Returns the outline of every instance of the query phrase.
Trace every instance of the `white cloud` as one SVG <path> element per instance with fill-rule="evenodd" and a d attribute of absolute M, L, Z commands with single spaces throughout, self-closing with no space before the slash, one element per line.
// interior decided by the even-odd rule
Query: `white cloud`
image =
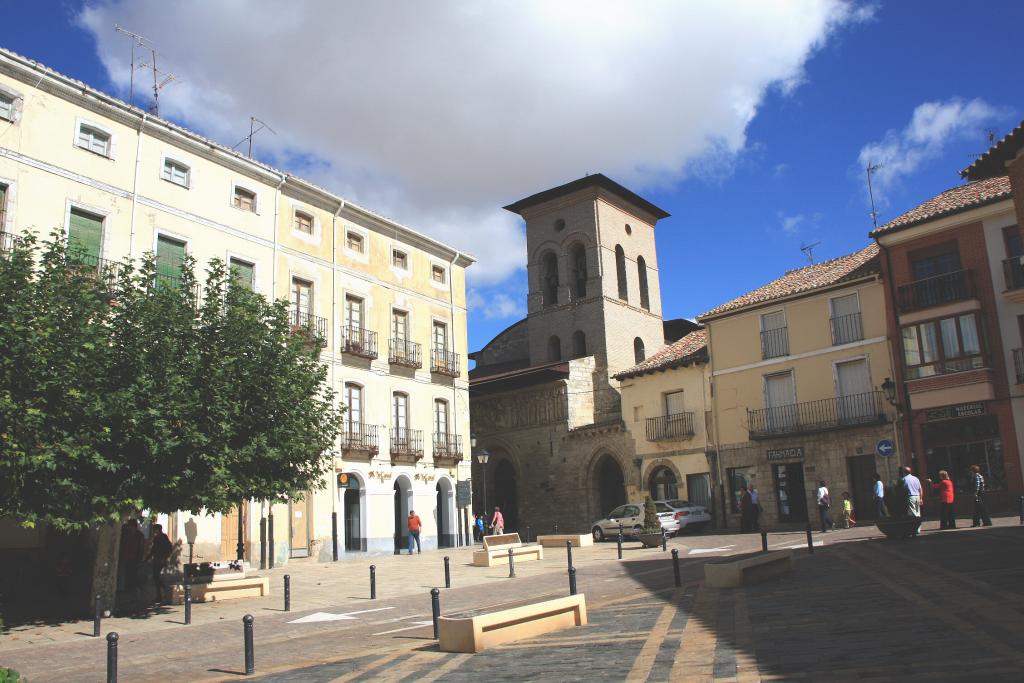
<path fill-rule="evenodd" d="M 481 261 L 469 272 L 477 284 L 501 282 L 525 264 L 525 239 L 514 217 L 502 213 L 502 204 L 599 170 L 641 191 L 671 185 L 689 175 L 726 172 L 746 144 L 745 131 L 770 87 L 788 91 L 804 80 L 804 63 L 840 26 L 866 20 L 871 6 L 828 0 L 779 3 L 726 1 L 698 4 L 664 0 L 633 3 L 616 0 L 495 0 L 488 2 L 366 2 L 238 0 L 100 0 L 83 9 L 80 23 L 96 37 L 99 55 L 115 83 L 127 90 L 129 44 L 112 28 L 115 22 L 149 37 L 159 48 L 164 65 L 183 80 L 163 92 L 162 111 L 229 145 L 245 136 L 251 114 L 269 122 L 279 134 L 259 136 L 256 149 L 292 170 L 385 214 L 476 254 Z"/>
<path fill-rule="evenodd" d="M 952 141 L 975 137 L 981 144 L 984 125 L 1003 116 L 1004 112 L 979 98 L 968 101 L 955 98 L 945 101 L 924 102 L 916 107 L 909 122 L 904 128 L 888 130 L 880 141 L 867 144 L 859 151 L 858 160 L 861 175 L 868 164 L 877 166 L 872 175 L 872 185 L 876 201 L 884 204 L 888 192 L 899 184 L 902 179 L 915 173 L 923 164 L 941 157 L 946 146 Z"/>
<path fill-rule="evenodd" d="M 780 211 L 777 215 L 781 229 L 786 235 L 796 235 L 799 231 L 800 226 L 804 223 L 805 219 L 804 214 L 787 215 Z"/>
<path fill-rule="evenodd" d="M 499 320 L 516 319 L 526 317 L 525 303 L 521 298 L 511 296 L 504 292 L 484 293 L 472 287 L 467 294 L 467 306 L 471 314 L 481 314 L 488 319 Z"/>

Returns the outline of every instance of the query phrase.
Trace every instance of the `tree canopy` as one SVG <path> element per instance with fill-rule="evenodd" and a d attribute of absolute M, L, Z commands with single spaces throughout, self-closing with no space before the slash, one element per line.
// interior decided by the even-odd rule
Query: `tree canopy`
<path fill-rule="evenodd" d="M 193 264 L 186 259 L 178 276 L 168 277 L 149 254 L 137 264 L 96 265 L 67 250 L 57 233 L 40 246 L 31 236 L 18 241 L 0 259 L 0 452 L 0 514 L 30 524 L 45 522 L 64 529 L 84 528 L 116 520 L 139 509 L 224 512 L 246 499 L 275 499 L 322 486 L 339 426 L 339 415 L 320 354 L 323 343 L 307 330 L 294 330 L 284 301 L 271 302 L 240 284 L 219 260 L 209 264 L 200 297 Z"/>

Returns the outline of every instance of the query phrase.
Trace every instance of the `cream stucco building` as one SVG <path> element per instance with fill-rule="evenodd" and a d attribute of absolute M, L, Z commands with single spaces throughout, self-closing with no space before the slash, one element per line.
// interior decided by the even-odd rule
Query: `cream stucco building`
<path fill-rule="evenodd" d="M 469 477 L 469 463 L 462 458 L 469 432 L 466 338 L 465 271 L 472 257 L 288 173 L 276 170 L 11 52 L 0 49 L 0 227 L 5 236 L 34 232 L 44 237 L 56 228 L 97 264 L 156 253 L 161 276 L 173 277 L 186 253 L 202 267 L 213 257 L 229 262 L 254 289 L 268 297 L 288 299 L 294 324 L 313 327 L 326 341 L 324 356 L 331 384 L 347 407 L 345 432 L 334 453 L 335 472 L 349 475 L 344 489 L 332 475 L 324 488 L 291 503 L 248 502 L 243 506 L 245 554 L 254 564 L 267 547 L 261 547 L 261 519 L 273 512 L 274 561 L 278 564 L 300 557 L 332 558 L 332 515 L 337 517 L 338 552 L 392 551 L 404 538 L 406 513 L 413 507 L 423 519 L 426 546 L 454 545 L 460 536 L 454 494 L 457 482 Z M 237 516 L 169 514 L 172 538 L 182 538 L 189 518 L 197 523 L 196 559 L 235 558 Z M 22 536 L 9 542 L 30 546 L 40 540 Z"/>

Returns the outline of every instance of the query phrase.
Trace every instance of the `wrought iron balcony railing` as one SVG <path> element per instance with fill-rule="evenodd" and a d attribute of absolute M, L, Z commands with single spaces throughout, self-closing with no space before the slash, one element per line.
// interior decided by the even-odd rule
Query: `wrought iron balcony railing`
<path fill-rule="evenodd" d="M 106 290 L 112 290 L 115 286 L 120 273 L 121 263 L 76 251 L 69 251 L 66 256 L 68 265 L 81 275 L 96 279 Z"/>
<path fill-rule="evenodd" d="M 832 430 L 870 424 L 880 424 L 887 421 L 882 392 L 874 391 L 866 393 L 748 411 L 748 418 L 750 438 L 755 439 Z"/>
<path fill-rule="evenodd" d="M 832 340 L 833 345 L 840 345 L 862 340 L 864 337 L 861 313 L 856 313 L 832 317 L 830 321 Z"/>
<path fill-rule="evenodd" d="M 433 435 L 433 456 L 435 465 L 450 466 L 462 461 L 464 456 L 461 438 L 457 435 L 445 432 L 435 432 Z"/>
<path fill-rule="evenodd" d="M 761 331 L 761 338 L 762 358 L 767 359 L 785 356 L 789 354 L 788 335 L 788 327 L 782 327 L 774 329 Z"/>
<path fill-rule="evenodd" d="M 431 352 L 431 372 L 457 378 L 460 374 L 460 362 L 459 355 L 460 354 L 435 347 Z"/>
<path fill-rule="evenodd" d="M 1024 256 L 1016 256 L 1004 260 L 1003 265 L 1005 288 L 1008 291 L 1024 288 L 1024 266 L 1021 262 Z"/>
<path fill-rule="evenodd" d="M 320 340 L 325 340 L 327 336 L 327 319 L 293 307 L 290 311 L 290 322 L 293 332 L 301 332 Z"/>
<path fill-rule="evenodd" d="M 694 436 L 693 421 L 693 412 L 684 412 L 646 419 L 646 436 L 648 441 L 657 441 L 688 438 Z"/>
<path fill-rule="evenodd" d="M 897 291 L 897 300 L 901 312 L 909 312 L 969 299 L 974 295 L 973 277 L 971 271 L 967 269 L 957 271 L 922 279 L 900 286 Z"/>
<path fill-rule="evenodd" d="M 345 326 L 342 328 L 343 336 L 343 352 L 353 355 L 369 359 L 376 359 L 378 356 L 377 333 L 374 331 L 359 327 L 351 326 Z"/>
<path fill-rule="evenodd" d="M 13 233 L 0 231 L 0 256 L 4 256 L 13 251 L 18 238 Z M 3 212 L 0 210 L 0 227 L 2 224 Z"/>
<path fill-rule="evenodd" d="M 155 273 L 153 285 L 156 289 L 162 288 L 181 289 L 185 286 L 183 278 L 172 275 L 160 273 Z M 193 282 L 189 289 L 189 299 L 192 304 L 194 310 L 198 313 L 201 297 L 200 293 L 201 289 L 198 282 Z"/>
<path fill-rule="evenodd" d="M 420 460 L 424 455 L 423 444 L 423 431 L 404 428 L 392 428 L 390 436 L 390 455 L 393 463 L 403 462 L 408 463 L 414 463 Z"/>
<path fill-rule="evenodd" d="M 361 456 L 370 458 L 379 452 L 378 426 L 369 424 L 353 422 L 345 422 L 341 438 L 341 445 L 343 456 L 348 457 Z"/>
<path fill-rule="evenodd" d="M 415 342 L 403 339 L 391 338 L 389 342 L 389 363 L 392 364 L 417 369 L 422 367 L 422 358 L 421 345 Z"/>

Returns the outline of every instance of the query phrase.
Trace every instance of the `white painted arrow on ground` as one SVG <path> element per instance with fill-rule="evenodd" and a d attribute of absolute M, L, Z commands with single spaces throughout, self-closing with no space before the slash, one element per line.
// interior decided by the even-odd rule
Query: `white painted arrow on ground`
<path fill-rule="evenodd" d="M 801 544 L 793 545 L 785 547 L 788 549 L 799 549 L 808 547 L 806 543 Z M 814 541 L 813 544 L 815 546 L 823 546 L 825 542 L 821 541 Z"/>
<path fill-rule="evenodd" d="M 728 545 L 728 546 L 712 548 L 703 548 L 689 549 L 688 555 L 702 554 L 726 551 L 731 549 L 735 547 L 734 545 Z"/>
<path fill-rule="evenodd" d="M 372 634 L 374 636 L 386 635 L 420 628 L 424 626 L 432 626 L 433 621 L 420 621 L 416 622 L 411 622 L 414 624 L 407 627 L 390 630 Z"/>
<path fill-rule="evenodd" d="M 316 612 L 292 621 L 288 622 L 293 624 L 351 620 L 357 619 L 355 615 L 394 609 L 393 607 L 382 607 L 373 609 L 339 614 L 323 612 Z"/>

